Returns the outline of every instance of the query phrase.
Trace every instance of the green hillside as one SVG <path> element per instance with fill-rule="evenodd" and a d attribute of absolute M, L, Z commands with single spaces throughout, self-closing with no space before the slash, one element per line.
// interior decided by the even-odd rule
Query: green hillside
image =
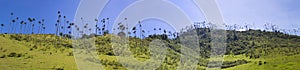
<path fill-rule="evenodd" d="M 300 59 L 300 38 L 299 36 L 284 34 L 280 32 L 270 32 L 257 30 L 241 31 L 237 31 L 227 30 L 226 51 L 223 63 L 221 68 L 227 70 L 266 70 L 264 69 L 279 70 L 286 69 L 295 70 L 299 69 Z M 72 40 L 68 38 L 59 37 L 54 35 L 45 34 L 33 35 L 0 35 L 0 70 L 41 70 L 39 69 L 71 70 L 78 69 L 73 55 L 73 51 Z M 148 44 L 152 41 L 156 39 L 160 39 L 164 42 L 168 49 L 166 57 L 163 63 L 157 70 L 175 70 L 178 65 L 179 67 L 180 56 L 184 54 L 179 50 L 182 48 L 189 48 L 193 49 L 193 47 L 186 46 L 182 46 L 178 38 L 166 38 L 169 36 L 163 35 L 150 35 L 152 36 L 143 39 L 132 37 L 129 38 L 129 44 L 130 50 L 136 58 L 140 61 L 144 61 L 148 59 L 151 55 Z M 97 54 L 99 58 L 100 63 L 108 70 L 119 69 L 126 70 L 126 67 L 119 63 L 117 59 L 120 56 L 115 56 L 113 51 L 111 37 L 114 35 L 106 34 L 108 35 L 95 36 L 95 42 Z M 210 29 L 198 28 L 196 30 L 198 34 L 199 45 L 200 49 L 194 50 L 196 51 L 202 52 L 199 58 L 195 58 L 200 62 L 197 65 L 198 69 L 201 70 L 207 68 L 208 64 L 207 64 L 209 60 L 215 60 L 212 58 L 210 59 L 211 48 L 210 40 L 211 42 L 210 33 Z M 198 55 L 188 55 L 194 57 Z M 87 47 L 90 45 L 85 45 L 83 46 Z M 215 68 L 213 66 L 208 68 Z"/>
<path fill-rule="evenodd" d="M 53 35 L 44 35 L 46 36 L 38 35 L 1 35 L 0 38 L 0 65 L 0 70 L 35 70 L 46 69 L 44 70 L 58 69 L 56 70 L 63 69 L 72 70 L 77 69 L 73 56 L 68 55 L 68 54 L 73 52 L 71 48 L 63 47 L 55 47 L 53 43 L 51 43 L 51 39 L 55 39 Z M 37 41 L 41 40 L 43 41 L 39 42 L 33 43 L 33 39 Z M 31 37 L 35 37 L 36 38 L 31 38 Z"/>

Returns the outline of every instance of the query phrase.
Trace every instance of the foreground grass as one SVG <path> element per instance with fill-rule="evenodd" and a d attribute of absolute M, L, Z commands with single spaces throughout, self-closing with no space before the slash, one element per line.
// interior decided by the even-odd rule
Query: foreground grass
<path fill-rule="evenodd" d="M 4 37 L 1 36 L 0 39 L 0 70 L 43 70 L 48 70 L 57 69 L 57 70 L 61 69 L 72 70 L 76 70 L 77 68 L 75 61 L 73 56 L 67 56 L 68 53 L 72 51 L 72 49 L 68 48 L 59 48 L 59 49 L 55 48 L 51 48 L 47 51 L 40 51 L 37 49 L 30 49 L 32 44 L 9 39 L 8 36 Z M 56 50 L 60 50 L 60 49 L 64 49 L 64 51 L 54 51 Z M 42 49 L 42 47 L 39 47 L 39 49 Z"/>
<path fill-rule="evenodd" d="M 77 66 L 73 55 L 73 51 L 72 47 L 67 47 L 73 44 L 67 39 L 63 39 L 57 43 L 56 36 L 50 35 L 43 36 L 39 35 L 32 35 L 28 36 L 20 35 L 22 38 L 16 36 L 12 39 L 9 35 L 0 35 L 0 70 L 61 70 L 77 70 Z M 251 58 L 245 54 L 239 54 L 235 55 L 233 54 L 228 54 L 224 56 L 223 67 L 222 69 L 229 70 L 272 70 L 281 70 L 285 69 L 294 70 L 299 70 L 300 62 L 300 56 L 297 49 L 300 45 L 295 41 L 299 40 L 296 38 L 294 42 L 290 42 L 292 47 L 281 47 L 281 45 L 274 48 L 259 48 L 261 47 L 255 48 L 259 51 L 263 51 L 272 49 L 276 49 L 278 50 L 269 51 L 267 55 L 261 55 L 260 52 L 253 52 L 260 56 L 260 58 Z M 105 70 L 127 70 L 127 68 L 120 64 L 117 58 L 118 56 L 114 56 L 114 53 L 112 52 L 111 43 L 108 42 L 110 39 L 109 35 L 105 36 L 101 36 L 97 37 L 96 45 L 98 53 L 98 59 Z M 173 49 L 168 48 L 168 52 L 164 61 L 160 67 L 155 70 L 175 70 L 179 65 L 180 60 L 180 56 L 183 55 L 180 51 L 176 51 L 175 49 L 181 49 L 175 46 L 178 44 L 166 43 L 171 45 Z M 147 46 L 140 47 L 135 47 L 133 46 L 135 42 L 130 43 L 131 47 L 131 52 L 135 55 L 136 59 L 140 61 L 144 61 L 149 59 L 149 53 L 145 52 L 147 50 Z M 212 60 L 218 60 L 213 58 L 199 58 L 199 64 L 196 66 L 198 70 L 202 70 L 206 69 L 207 65 L 207 61 Z M 258 42 L 255 46 L 265 45 Z M 195 55 L 187 54 L 188 56 L 196 58 Z M 148 43 L 148 41 L 143 41 L 144 44 Z M 41 41 L 39 42 L 31 42 L 33 41 Z M 268 42 L 273 43 L 272 40 Z M 183 48 L 188 48 L 186 47 L 180 47 Z M 241 44 L 240 42 L 236 44 Z"/>
<path fill-rule="evenodd" d="M 299 69 L 300 63 L 300 55 L 295 55 L 291 56 L 279 56 L 273 57 L 275 56 L 270 57 L 272 56 L 256 59 L 254 59 L 242 58 L 238 56 L 235 58 L 230 57 L 228 58 L 237 59 L 246 59 L 252 62 L 250 63 L 241 65 L 225 69 L 226 70 L 299 70 L 300 68 Z"/>

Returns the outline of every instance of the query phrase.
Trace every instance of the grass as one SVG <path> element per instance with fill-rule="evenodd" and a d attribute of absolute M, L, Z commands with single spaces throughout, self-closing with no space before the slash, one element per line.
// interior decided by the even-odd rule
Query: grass
<path fill-rule="evenodd" d="M 72 49 L 68 48 L 64 48 L 65 50 L 65 52 L 56 52 L 53 50 L 57 50 L 59 49 L 52 48 L 48 51 L 39 51 L 38 49 L 32 50 L 29 49 L 32 48 L 28 46 L 32 45 L 30 43 L 26 43 L 22 41 L 11 40 L 8 35 L 4 36 L 6 37 L 0 36 L 0 48 L 2 48 L 0 52 L 0 56 L 6 55 L 5 56 L 4 58 L 0 58 L 0 70 L 32 70 L 47 69 L 45 70 L 57 69 L 76 70 L 77 68 L 75 61 L 73 56 L 66 56 L 66 54 L 70 51 L 72 51 Z M 15 53 L 20 54 L 22 55 L 19 57 L 9 57 L 7 56 L 11 53 Z M 39 47 L 39 49 L 42 49 L 42 47 Z M 48 53 L 52 53 L 51 55 Z"/>
<path fill-rule="evenodd" d="M 242 55 L 239 55 L 235 57 L 231 57 L 227 58 L 228 59 L 230 60 L 235 59 L 246 59 L 250 61 L 251 61 L 251 63 L 240 65 L 234 67 L 223 69 L 226 70 L 299 70 L 300 68 L 299 69 L 300 63 L 300 55 L 286 56 L 269 57 L 262 58 L 258 59 L 253 59 L 243 58 L 239 57 Z M 226 57 L 225 59 L 226 61 Z"/>
<path fill-rule="evenodd" d="M 79 43 L 74 45 L 81 45 L 80 47 L 85 49 L 91 46 L 91 44 L 95 44 L 95 57 L 90 58 L 89 55 L 79 55 L 75 53 L 73 55 L 73 49 L 74 47 L 71 39 L 62 38 L 52 35 L 0 35 L 0 70 L 54 70 L 70 70 L 83 69 L 89 68 L 94 69 L 102 69 L 99 65 L 102 65 L 103 69 L 110 70 L 126 70 L 130 67 L 135 69 L 135 66 L 122 65 L 118 60 L 125 60 L 129 61 L 128 64 L 134 64 L 136 61 L 118 56 L 115 56 L 113 50 L 112 45 L 117 45 L 111 42 L 110 44 L 112 35 L 109 34 L 104 36 L 97 36 L 95 39 L 95 43 Z M 287 36 L 279 33 L 273 34 L 274 36 L 270 32 L 271 39 L 268 38 L 268 32 L 262 32 L 260 36 L 254 36 L 260 34 L 247 35 L 247 32 L 241 32 L 237 34 L 238 39 L 234 39 L 230 38 L 228 40 L 226 53 L 221 60 L 217 58 L 207 57 L 210 53 L 211 46 L 209 42 L 210 39 L 208 38 L 201 39 L 201 45 L 200 49 L 196 49 L 197 52 L 201 52 L 199 58 L 195 52 L 194 53 L 195 47 L 182 46 L 182 45 L 175 42 L 180 42 L 176 39 L 172 39 L 161 41 L 165 43 L 167 48 L 166 57 L 163 62 L 156 70 L 175 70 L 180 64 L 180 56 L 193 58 L 199 61 L 198 65 L 193 65 L 199 70 L 205 70 L 208 66 L 208 61 L 212 61 L 212 68 L 208 68 L 215 70 L 216 64 L 213 63 L 219 62 L 223 59 L 222 69 L 227 70 L 263 70 L 267 69 L 276 70 L 290 69 L 295 70 L 299 70 L 300 62 L 300 42 L 300 37 L 296 36 L 288 37 L 288 39 L 284 38 Z M 143 62 L 149 60 L 151 53 L 149 53 L 149 47 L 148 45 L 151 41 L 156 39 L 155 36 L 152 38 L 139 39 L 137 38 L 129 38 L 132 39 L 129 43 L 124 45 L 129 45 L 131 53 L 137 61 Z M 249 32 L 258 33 L 262 31 L 251 31 Z M 135 41 L 139 44 L 137 46 Z M 189 68 L 188 65 L 184 67 Z M 190 42 L 193 43 L 198 43 L 196 42 Z M 78 57 L 76 59 L 73 57 Z M 184 52 L 187 51 L 188 53 Z"/>

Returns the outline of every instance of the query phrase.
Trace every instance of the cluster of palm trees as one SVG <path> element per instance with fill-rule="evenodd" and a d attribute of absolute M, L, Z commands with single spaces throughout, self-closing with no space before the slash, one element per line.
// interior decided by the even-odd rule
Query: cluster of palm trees
<path fill-rule="evenodd" d="M 127 23 L 122 23 L 127 21 L 127 18 L 124 18 L 124 21 L 119 22 L 118 24 L 118 28 L 114 28 L 114 30 L 117 29 L 121 31 L 121 32 L 134 38 L 140 38 L 142 39 L 147 37 L 148 34 L 148 37 L 153 36 L 157 36 L 161 35 L 164 36 L 168 36 L 165 38 L 172 38 L 170 37 L 176 38 L 178 36 L 178 32 L 173 32 L 170 30 L 159 28 L 153 28 L 153 30 L 154 34 L 150 34 L 150 31 L 152 31 L 151 29 L 147 29 L 143 28 L 143 25 L 141 21 L 138 21 L 137 25 L 131 28 L 133 29 L 129 30 L 128 29 Z M 127 33 L 124 32 L 124 30 L 127 30 Z"/>
<path fill-rule="evenodd" d="M 278 25 L 273 24 L 269 23 L 265 23 L 263 27 L 264 27 L 263 31 L 268 31 L 277 33 L 282 32 L 285 34 L 290 34 L 288 35 L 292 34 L 297 35 L 298 34 L 299 36 L 300 32 L 300 28 L 288 29 L 280 29 Z M 252 27 L 256 28 L 257 27 L 253 24 L 246 24 L 243 26 L 236 24 L 232 25 L 225 25 L 227 31 L 228 30 L 236 30 L 234 31 L 243 30 L 250 30 L 254 28 Z"/>
<path fill-rule="evenodd" d="M 75 25 L 75 23 L 73 23 L 69 20 L 68 19 L 67 17 L 62 15 L 60 11 L 58 11 L 57 14 L 58 14 L 56 23 L 55 24 L 55 35 L 64 37 L 71 38 L 72 34 L 71 36 L 72 30 L 72 29 Z M 77 25 L 76 26 L 77 28 Z"/>
<path fill-rule="evenodd" d="M 110 24 L 109 22 L 109 18 L 105 18 L 101 19 L 95 18 L 94 20 L 96 23 L 95 28 L 95 32 L 92 32 L 93 28 L 91 27 L 89 27 L 89 23 L 84 22 L 84 20 L 85 20 L 82 16 L 81 19 L 83 26 L 78 25 L 73 23 L 71 23 L 68 27 L 69 30 L 67 31 L 70 31 L 69 34 L 71 34 L 71 31 L 72 28 L 74 28 L 75 32 L 74 31 L 73 36 L 75 36 L 77 38 L 88 36 L 87 34 L 90 33 L 92 35 L 99 35 L 97 36 L 101 35 L 104 35 L 109 34 L 108 25 Z M 59 32 L 59 28 L 57 28 L 57 32 Z M 57 23 L 59 24 L 59 20 Z M 69 29 L 70 27 L 71 29 Z"/>
<path fill-rule="evenodd" d="M 134 37 L 138 37 L 137 32 L 138 30 L 139 32 L 139 37 L 141 38 L 145 38 L 145 34 L 144 36 L 145 32 L 146 31 L 142 29 L 142 26 L 141 21 L 138 21 L 138 29 L 136 26 L 132 28 L 133 33 L 132 31 L 133 34 L 134 32 Z"/>
<path fill-rule="evenodd" d="M 116 29 L 120 31 L 117 34 L 118 36 L 123 37 L 127 35 L 134 39 L 135 45 L 133 46 L 137 47 L 138 46 L 142 46 L 140 47 L 144 46 L 143 42 L 139 41 L 138 42 L 138 38 L 140 39 L 144 39 L 146 38 L 146 34 L 148 34 L 148 37 L 159 37 L 157 38 L 161 37 L 159 38 L 165 37 L 162 39 L 167 39 L 168 37 L 166 36 L 172 37 L 170 36 L 174 36 L 175 39 L 178 35 L 178 33 L 176 32 L 173 33 L 171 30 L 169 31 L 165 29 L 159 28 L 153 28 L 154 34 L 150 34 L 150 30 L 152 29 L 147 29 L 143 28 L 142 22 L 140 21 L 138 21 L 137 25 L 133 27 L 131 27 L 133 28 L 129 30 L 128 26 L 126 20 L 127 22 L 127 18 L 123 18 L 125 19 L 117 24 L 118 26 L 117 28 L 113 28 L 114 31 Z M 148 30 L 147 32 L 145 31 Z M 157 34 L 160 33 L 162 34 Z"/>
<path fill-rule="evenodd" d="M 95 34 L 98 35 L 102 35 L 109 34 L 108 26 L 110 23 L 109 22 L 109 18 L 105 18 L 99 19 L 96 18 L 95 20 L 96 22 L 96 26 L 95 24 L 96 29 L 95 32 L 96 30 Z M 98 23 L 99 21 L 100 19 L 100 23 Z M 101 23 L 102 23 L 102 24 L 101 25 Z"/>
<path fill-rule="evenodd" d="M 0 24 L 1 28 L 0 33 L 5 34 L 45 34 L 46 32 L 45 19 L 38 19 L 30 17 L 29 17 L 25 20 L 21 20 L 21 18 L 17 17 L 14 16 L 14 13 L 10 13 L 11 18 L 9 19 L 11 20 L 9 24 L 3 24 L 5 23 Z M 68 21 L 67 17 L 62 15 L 60 11 L 57 12 L 58 16 L 57 20 L 55 24 L 55 35 L 65 37 L 71 37 L 72 29 L 74 27 L 78 34 L 82 34 L 87 31 L 84 30 L 92 31 L 92 28 L 88 27 L 88 23 L 85 23 L 84 27 L 82 28 L 81 28 L 77 25 L 76 25 L 69 20 Z M 95 26 L 95 35 L 102 35 L 109 34 L 109 32 L 110 18 L 100 18 L 102 19 L 95 18 L 97 19 L 93 20 L 97 22 Z M 135 38 L 146 38 L 146 34 L 150 35 L 150 31 L 153 31 L 148 29 L 147 31 L 144 29 L 141 21 L 138 21 L 138 25 L 132 28 L 127 34 L 132 36 L 132 33 Z M 264 30 L 268 31 L 277 32 L 283 32 L 287 34 L 299 34 L 300 30 L 300 28 L 296 29 L 281 29 L 276 25 L 268 23 L 264 25 Z M 178 33 L 176 32 L 172 32 L 169 30 L 164 29 L 160 28 L 153 28 L 154 35 L 158 35 L 160 33 L 169 37 L 174 37 L 175 39 L 178 35 Z M 241 29 L 248 30 L 253 29 L 251 28 L 256 26 L 254 25 L 246 24 L 243 26 L 235 24 L 233 25 L 225 25 L 226 29 L 229 30 L 233 30 L 237 31 Z M 211 24 L 204 21 L 205 22 L 194 23 L 194 27 L 197 28 L 211 28 L 212 26 Z M 119 30 L 128 30 L 128 27 L 120 22 L 118 25 L 119 25 Z M 124 21 L 127 21 L 127 18 L 124 18 Z M 83 18 L 80 19 L 83 21 Z M 7 26 L 9 27 L 4 27 Z"/>
<path fill-rule="evenodd" d="M 46 29 L 44 22 L 46 21 L 44 19 L 38 20 L 34 18 L 30 17 L 29 17 L 25 20 L 21 20 L 21 18 L 17 17 L 14 16 L 14 13 L 10 13 L 11 18 L 9 19 L 11 20 L 9 24 L 6 24 L 2 23 L 1 26 L 1 33 L 4 34 L 43 34 L 45 33 L 45 29 Z M 9 26 L 7 27 L 5 29 L 5 26 Z M 6 32 L 3 31 L 5 30 Z M 35 29 L 36 28 L 38 29 Z"/>

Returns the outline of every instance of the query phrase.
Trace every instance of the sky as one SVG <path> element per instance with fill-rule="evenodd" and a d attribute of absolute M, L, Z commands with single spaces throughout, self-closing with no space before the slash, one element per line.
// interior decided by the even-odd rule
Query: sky
<path fill-rule="evenodd" d="M 235 24 L 244 25 L 245 23 L 250 24 L 254 24 L 256 29 L 263 29 L 263 24 L 270 23 L 277 25 L 282 29 L 296 29 L 300 27 L 300 10 L 299 6 L 300 0 L 216 0 L 216 1 L 224 19 L 224 23 L 232 25 Z M 61 11 L 63 15 L 66 15 L 69 20 L 73 20 L 76 13 L 77 8 L 80 4 L 80 0 L 0 0 L 0 24 L 4 24 L 9 25 L 11 18 L 10 13 L 13 12 L 15 16 L 13 17 L 17 16 L 25 20 L 29 17 L 34 17 L 38 19 L 38 20 L 45 19 L 45 23 L 47 27 L 46 30 L 47 33 L 55 33 L 55 25 L 57 18 L 57 11 Z M 188 15 L 192 22 L 198 22 L 205 21 L 205 18 L 193 2 L 192 0 L 168 0 L 182 10 L 186 15 Z M 104 9 L 99 17 L 108 17 L 112 18 L 110 22 L 113 23 L 116 18 L 123 10 L 136 0 L 110 0 Z M 170 26 L 157 24 L 146 25 L 145 26 L 153 27 L 156 26 L 168 27 Z M 10 28 L 0 28 L 3 30 L 6 30 Z M 158 21 L 152 20 L 153 23 Z M 144 23 L 149 23 L 148 21 Z"/>
<path fill-rule="evenodd" d="M 280 28 L 285 29 L 290 29 L 299 28 L 300 24 L 300 10 L 299 6 L 300 1 L 298 0 L 217 0 L 219 7 L 222 12 L 224 19 L 225 23 L 232 24 L 243 24 L 247 23 L 250 24 L 254 24 L 258 27 L 256 28 L 263 28 L 263 24 L 268 23 L 270 23 L 278 25 Z"/>
<path fill-rule="evenodd" d="M 0 0 L 0 24 L 4 23 L 8 27 L 11 20 L 11 18 L 10 13 L 13 12 L 14 14 L 14 18 L 18 17 L 22 20 L 27 20 L 28 17 L 33 17 L 37 19 L 38 20 L 45 19 L 45 24 L 47 32 L 48 33 L 54 33 L 55 29 L 52 28 L 55 28 L 55 24 L 57 19 L 57 11 L 61 11 L 62 14 L 66 16 L 69 20 L 73 20 L 74 15 L 76 12 L 77 7 L 79 3 L 79 0 Z M 9 28 L 5 28 L 6 30 Z"/>

